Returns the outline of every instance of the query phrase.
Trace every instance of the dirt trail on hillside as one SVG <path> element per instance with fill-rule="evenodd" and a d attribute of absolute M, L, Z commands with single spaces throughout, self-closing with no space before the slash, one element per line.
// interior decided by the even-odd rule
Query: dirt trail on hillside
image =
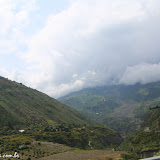
<path fill-rule="evenodd" d="M 68 152 L 61 153 L 55 154 L 51 156 L 40 158 L 38 159 L 41 160 L 107 160 L 107 158 L 112 158 L 114 160 L 120 160 L 121 154 L 125 152 L 106 151 L 104 150 L 92 150 L 90 151 L 86 151 Z"/>

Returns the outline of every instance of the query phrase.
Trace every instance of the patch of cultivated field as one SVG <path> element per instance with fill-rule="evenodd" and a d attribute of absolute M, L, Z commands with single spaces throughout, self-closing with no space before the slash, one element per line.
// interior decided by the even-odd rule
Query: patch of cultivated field
<path fill-rule="evenodd" d="M 62 153 L 55 154 L 47 157 L 39 158 L 39 160 L 106 160 L 110 158 L 112 158 L 114 160 L 120 160 L 121 154 L 125 152 L 112 151 L 100 150 L 88 150 L 86 151 L 80 150 L 76 151 L 69 151 Z"/>
<path fill-rule="evenodd" d="M 30 144 L 32 145 L 29 145 L 27 149 L 23 149 L 19 151 L 18 152 L 19 157 L 20 155 L 20 159 L 27 160 L 29 159 L 27 158 L 31 158 L 31 160 L 37 159 L 35 160 L 42 158 L 40 157 L 45 157 L 60 153 L 67 152 L 68 150 L 68 152 L 73 150 L 73 148 L 60 144 L 49 142 L 41 142 L 35 141 Z M 12 158 L 11 160 L 14 159 L 16 158 Z"/>

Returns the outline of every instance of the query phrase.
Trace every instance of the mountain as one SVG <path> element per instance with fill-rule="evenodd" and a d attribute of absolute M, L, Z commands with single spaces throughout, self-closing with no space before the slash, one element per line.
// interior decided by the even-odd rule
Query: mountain
<path fill-rule="evenodd" d="M 14 82 L 0 76 L 0 142 L 1 140 L 0 148 L 0 152 L 4 153 L 7 151 L 17 151 L 23 154 L 25 150 L 29 156 L 27 150 L 33 147 L 31 144 L 37 141 L 37 155 L 42 157 L 45 155 L 40 153 L 38 149 L 41 145 L 40 144 L 41 141 L 58 143 L 73 147 L 84 149 L 112 149 L 118 147 L 122 143 L 123 139 L 120 134 L 113 130 L 107 127 L 99 126 L 92 126 L 80 113 L 69 107 L 50 97 L 45 94 L 33 89 L 27 87 L 20 83 Z M 19 131 L 23 129 L 22 133 Z M 19 147 L 24 147 L 22 149 Z M 32 148 L 31 152 L 33 153 Z M 51 155 L 51 153 L 48 154 Z"/>
<path fill-rule="evenodd" d="M 160 151 L 160 82 L 155 82 L 147 84 L 144 85 L 140 84 L 125 86 L 126 85 L 108 86 L 89 88 L 84 89 L 78 92 L 72 93 L 66 96 L 58 99 L 63 103 L 73 107 L 79 111 L 85 116 L 89 118 L 93 119 L 118 131 L 125 137 L 125 139 L 118 149 L 129 152 L 122 158 L 127 160 L 132 159 L 132 160 L 151 157 L 156 155 L 159 156 L 160 154 L 159 149 Z"/>
<path fill-rule="evenodd" d="M 27 87 L 20 83 L 14 82 L 2 77 L 0 77 L 0 126 L 6 126 L 4 125 L 13 126 L 25 126 L 34 125 L 42 123 L 51 124 L 51 125 L 56 124 L 62 123 L 75 124 L 87 124 L 86 120 L 83 116 L 73 109 L 72 109 L 65 105 L 50 97 L 45 94 L 33 89 Z"/>
<path fill-rule="evenodd" d="M 133 155 L 137 156 L 140 158 L 146 158 L 156 156 L 160 156 L 160 151 L 159 153 L 160 147 L 160 108 L 159 106 L 155 106 L 150 109 L 146 115 L 143 121 L 142 120 L 141 128 L 135 132 L 133 132 L 128 136 L 126 137 L 124 141 L 121 145 L 120 148 L 127 151 Z M 135 156 L 134 159 L 136 159 Z M 129 159 L 128 157 L 127 160 Z"/>
<path fill-rule="evenodd" d="M 132 130 L 138 129 L 143 119 L 150 108 L 160 104 L 160 82 L 156 82 L 152 83 L 146 84 L 125 85 L 103 86 L 101 87 L 87 88 L 77 92 L 72 93 L 59 99 L 61 102 L 77 110 L 86 117 L 95 120 L 100 123 L 108 126 L 118 131 L 122 134 L 124 134 Z"/>
<path fill-rule="evenodd" d="M 150 108 L 149 112 L 147 113 L 141 126 L 142 127 L 144 128 L 142 129 L 148 128 L 148 130 L 151 130 L 160 131 L 160 108 L 159 106 L 155 106 L 157 107 Z"/>

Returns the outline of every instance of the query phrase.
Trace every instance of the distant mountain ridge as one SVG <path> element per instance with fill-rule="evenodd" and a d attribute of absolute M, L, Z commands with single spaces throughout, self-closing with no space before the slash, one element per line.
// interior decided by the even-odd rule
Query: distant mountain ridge
<path fill-rule="evenodd" d="M 20 83 L 14 82 L 2 77 L 0 77 L 0 126 L 7 125 L 33 125 L 41 123 L 53 124 L 60 123 L 64 123 L 73 124 L 71 123 L 80 124 L 87 124 L 86 120 L 83 116 L 73 109 L 72 109 L 65 105 L 50 97 L 45 94 L 33 89 L 27 87 Z"/>
<path fill-rule="evenodd" d="M 160 104 L 160 82 L 156 82 L 152 83 L 144 84 L 127 85 L 129 86 L 123 85 L 107 86 L 88 88 L 82 90 L 77 92 L 72 93 L 59 99 L 63 103 L 77 110 L 85 116 L 89 118 L 93 119 L 114 129 L 120 132 L 127 132 L 134 129 L 137 129 L 141 123 L 142 119 L 144 118 L 150 107 L 153 107 Z"/>

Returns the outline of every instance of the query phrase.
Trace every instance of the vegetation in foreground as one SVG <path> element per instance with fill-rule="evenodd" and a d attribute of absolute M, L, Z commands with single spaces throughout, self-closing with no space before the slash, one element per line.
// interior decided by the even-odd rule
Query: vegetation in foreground
<path fill-rule="evenodd" d="M 160 107 L 156 107 L 158 106 L 154 107 L 153 107 L 147 114 L 141 126 L 141 129 L 133 133 L 126 137 L 124 141 L 121 145 L 121 149 L 124 150 L 125 150 L 132 154 L 126 155 L 127 156 L 131 156 L 132 158 L 130 159 L 133 159 L 133 157 L 136 159 L 135 157 L 144 158 L 152 157 L 156 155 L 159 155 L 160 147 Z"/>
<path fill-rule="evenodd" d="M 53 127 L 48 125 L 48 126 L 41 124 L 36 126 L 32 126 L 28 128 L 25 128 L 23 133 L 18 132 L 20 131 L 14 129 L 12 130 L 7 127 L 5 127 L 1 128 L 0 147 L 0 153 L 5 154 L 17 151 L 23 159 L 31 158 L 38 158 L 43 157 L 62 152 L 65 152 L 77 148 L 85 150 L 92 149 L 90 150 L 96 149 L 100 149 L 117 150 L 118 146 L 118 145 L 122 143 L 122 139 L 120 135 L 116 132 L 106 127 L 98 127 L 84 126 L 77 125 L 79 126 L 64 124 L 65 123 L 58 125 Z M 52 142 L 56 143 L 60 143 L 55 146 L 51 144 Z M 66 145 L 65 147 L 61 145 L 60 144 Z M 46 146 L 50 147 L 52 148 L 46 148 L 48 147 Z"/>
<path fill-rule="evenodd" d="M 124 152 L 116 151 L 100 150 L 79 150 L 77 151 L 71 151 L 63 153 L 58 154 L 54 154 L 54 155 L 42 158 L 39 159 L 41 160 L 121 160 L 121 154 L 124 154 Z"/>

